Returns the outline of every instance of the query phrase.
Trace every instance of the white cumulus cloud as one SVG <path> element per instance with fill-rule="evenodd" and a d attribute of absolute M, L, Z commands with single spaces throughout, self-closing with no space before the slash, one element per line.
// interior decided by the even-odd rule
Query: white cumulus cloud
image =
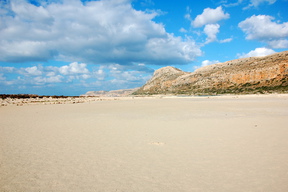
<path fill-rule="evenodd" d="M 269 46 L 276 49 L 279 48 L 279 49 L 282 48 L 288 48 L 288 39 L 280 39 L 276 40 L 271 40 L 267 42 Z"/>
<path fill-rule="evenodd" d="M 232 38 L 229 38 L 221 40 L 218 42 L 223 43 L 227 43 L 232 41 L 234 39 Z"/>
<path fill-rule="evenodd" d="M 35 77 L 33 80 L 35 85 L 36 84 L 40 85 L 42 84 L 57 83 L 58 83 L 62 82 L 63 76 L 57 75 L 58 76 L 45 77 L 40 77 L 42 76 Z"/>
<path fill-rule="evenodd" d="M 28 75 L 30 75 L 37 76 L 42 75 L 42 71 L 40 69 L 39 70 L 37 66 L 32 66 L 34 67 L 29 67 L 24 69 L 25 71 L 25 73 L 26 71 Z"/>
<path fill-rule="evenodd" d="M 250 8 L 258 8 L 260 5 L 265 4 L 271 5 L 275 3 L 278 0 L 248 0 L 250 1 L 242 0 L 237 0 L 236 2 L 232 2 L 228 0 L 223 0 L 222 3 L 224 3 L 225 8 L 226 7 L 233 7 L 238 6 L 243 4 L 245 7 L 242 9 L 246 10 Z"/>
<path fill-rule="evenodd" d="M 200 68 L 203 67 L 214 64 L 220 63 L 220 61 L 218 60 L 206 60 L 202 61 L 200 66 L 195 66 L 193 67 L 195 70 Z"/>
<path fill-rule="evenodd" d="M 260 48 L 256 48 L 256 49 L 251 51 L 248 53 L 238 54 L 239 59 L 240 58 L 253 57 L 266 56 L 271 54 L 276 53 L 274 50 L 267 48 L 264 47 Z"/>
<path fill-rule="evenodd" d="M 250 3 L 247 8 L 252 7 L 258 7 L 259 5 L 264 3 L 273 4 L 277 1 L 275 0 L 250 0 Z"/>
<path fill-rule="evenodd" d="M 59 72 L 64 75 L 69 75 L 82 74 L 89 73 L 89 70 L 85 67 L 88 66 L 84 63 L 80 63 L 80 64 L 76 62 L 74 62 L 67 65 L 63 66 L 59 68 Z"/>
<path fill-rule="evenodd" d="M 181 27 L 179 31 L 183 33 L 187 33 L 188 31 L 182 27 L 182 29 Z"/>
<path fill-rule="evenodd" d="M 219 31 L 220 25 L 218 24 L 207 24 L 206 26 L 205 24 L 204 31 L 204 32 L 207 36 L 206 41 L 205 43 L 207 44 L 213 42 L 217 40 L 217 33 L 219 33 Z"/>
<path fill-rule="evenodd" d="M 28 67 L 24 68 L 6 67 L 0 66 L 0 84 L 5 85 L 17 86 L 21 85 L 25 86 L 30 85 L 41 87 L 58 86 L 64 83 L 68 86 L 74 87 L 72 89 L 87 87 L 95 88 L 96 84 L 98 88 L 105 89 L 115 89 L 137 87 L 142 86 L 151 76 L 154 70 L 148 67 L 143 63 L 132 65 L 127 66 L 118 64 L 100 65 L 89 66 L 85 63 L 74 62 L 65 65 L 59 66 L 44 66 L 40 64 L 36 66 Z M 13 74 L 10 77 L 6 74 Z"/>
<path fill-rule="evenodd" d="M 192 25 L 195 27 L 201 27 L 207 24 L 212 24 L 216 23 L 221 20 L 226 19 L 228 19 L 230 17 L 229 13 L 224 13 L 221 6 L 220 6 L 215 9 L 208 8 L 204 9 L 203 13 L 199 15 L 192 21 Z"/>
<path fill-rule="evenodd" d="M 211 60 L 213 61 L 208 60 L 204 60 L 203 62 L 202 60 L 201 67 L 202 67 L 214 64 L 219 63 L 221 62 L 217 60 Z"/>
<path fill-rule="evenodd" d="M 159 64 L 173 62 L 179 64 L 184 64 L 192 61 L 202 53 L 199 46 L 190 38 L 185 39 L 167 33 L 163 25 L 152 20 L 159 14 L 157 11 L 139 11 L 134 9 L 129 0 L 110 0 L 88 1 L 83 3 L 79 0 L 54 2 L 56 1 L 40 1 L 40 6 L 35 5 L 26 0 L 10 0 L 5 7 L 5 11 L 1 11 L 0 24 L 0 61 L 9 62 L 47 61 L 56 59 L 68 62 L 76 61 L 81 62 L 99 64 L 105 64 L 118 63 L 124 65 L 128 65 L 132 63 Z M 155 57 L 155 50 L 159 54 L 163 54 Z"/>
<path fill-rule="evenodd" d="M 251 40 L 258 40 L 262 42 L 264 42 L 271 46 L 273 48 L 287 48 L 288 29 L 288 22 L 281 23 L 273 22 L 274 18 L 274 17 L 267 15 L 254 15 L 250 17 L 239 23 L 238 25 L 246 35 L 246 39 Z"/>
<path fill-rule="evenodd" d="M 231 2 L 227 0 L 223 0 L 222 2 L 226 4 L 223 5 L 226 7 L 232 7 L 237 6 L 243 3 L 243 0 L 237 0 L 237 2 L 235 2 L 231 3 Z"/>

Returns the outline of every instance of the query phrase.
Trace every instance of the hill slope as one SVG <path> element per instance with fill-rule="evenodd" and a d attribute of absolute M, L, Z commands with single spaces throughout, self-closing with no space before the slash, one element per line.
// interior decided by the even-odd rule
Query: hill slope
<path fill-rule="evenodd" d="M 253 57 L 234 60 L 203 67 L 191 73 L 182 71 L 173 67 L 166 67 L 156 70 L 152 78 L 147 83 L 134 93 L 135 95 L 150 94 L 212 94 L 235 93 L 255 93 L 278 92 L 288 92 L 288 51 L 282 52 L 263 57 Z"/>

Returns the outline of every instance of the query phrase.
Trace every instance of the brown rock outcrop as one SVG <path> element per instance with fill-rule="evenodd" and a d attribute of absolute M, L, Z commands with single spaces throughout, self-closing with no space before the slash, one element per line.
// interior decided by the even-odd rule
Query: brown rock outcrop
<path fill-rule="evenodd" d="M 203 67 L 191 73 L 181 71 L 181 70 L 171 67 L 166 67 L 156 70 L 153 77 L 142 87 L 133 94 L 212 94 L 235 93 L 255 93 L 278 92 L 288 92 L 288 51 L 282 52 L 263 57 L 253 57 L 234 60 Z"/>

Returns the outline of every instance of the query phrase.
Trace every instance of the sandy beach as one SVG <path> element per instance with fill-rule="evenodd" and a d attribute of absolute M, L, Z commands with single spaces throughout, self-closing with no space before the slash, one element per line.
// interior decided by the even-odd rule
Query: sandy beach
<path fill-rule="evenodd" d="M 284 192 L 288 190 L 288 95 L 276 95 L 225 96 L 205 97 L 165 97 L 131 98 L 94 100 L 90 102 L 49 105 L 38 104 L 17 106 L 17 105 L 0 106 L 0 192 L 80 192 L 224 192 Z"/>

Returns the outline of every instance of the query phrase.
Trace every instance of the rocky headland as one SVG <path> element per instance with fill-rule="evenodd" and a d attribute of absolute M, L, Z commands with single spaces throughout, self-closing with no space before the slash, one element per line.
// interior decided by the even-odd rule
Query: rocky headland
<path fill-rule="evenodd" d="M 138 90 L 140 88 L 135 88 L 133 89 L 123 89 L 119 90 L 103 91 L 89 91 L 83 95 L 80 96 L 100 97 L 125 97 L 130 95 Z"/>
<path fill-rule="evenodd" d="M 185 72 L 170 66 L 159 69 L 155 71 L 153 77 L 142 87 L 132 94 L 137 95 L 172 94 L 204 95 L 225 94 L 239 94 L 262 93 L 288 93 L 288 51 L 277 53 L 268 56 L 260 57 L 243 58 L 207 66 L 200 68 L 193 72 Z"/>

